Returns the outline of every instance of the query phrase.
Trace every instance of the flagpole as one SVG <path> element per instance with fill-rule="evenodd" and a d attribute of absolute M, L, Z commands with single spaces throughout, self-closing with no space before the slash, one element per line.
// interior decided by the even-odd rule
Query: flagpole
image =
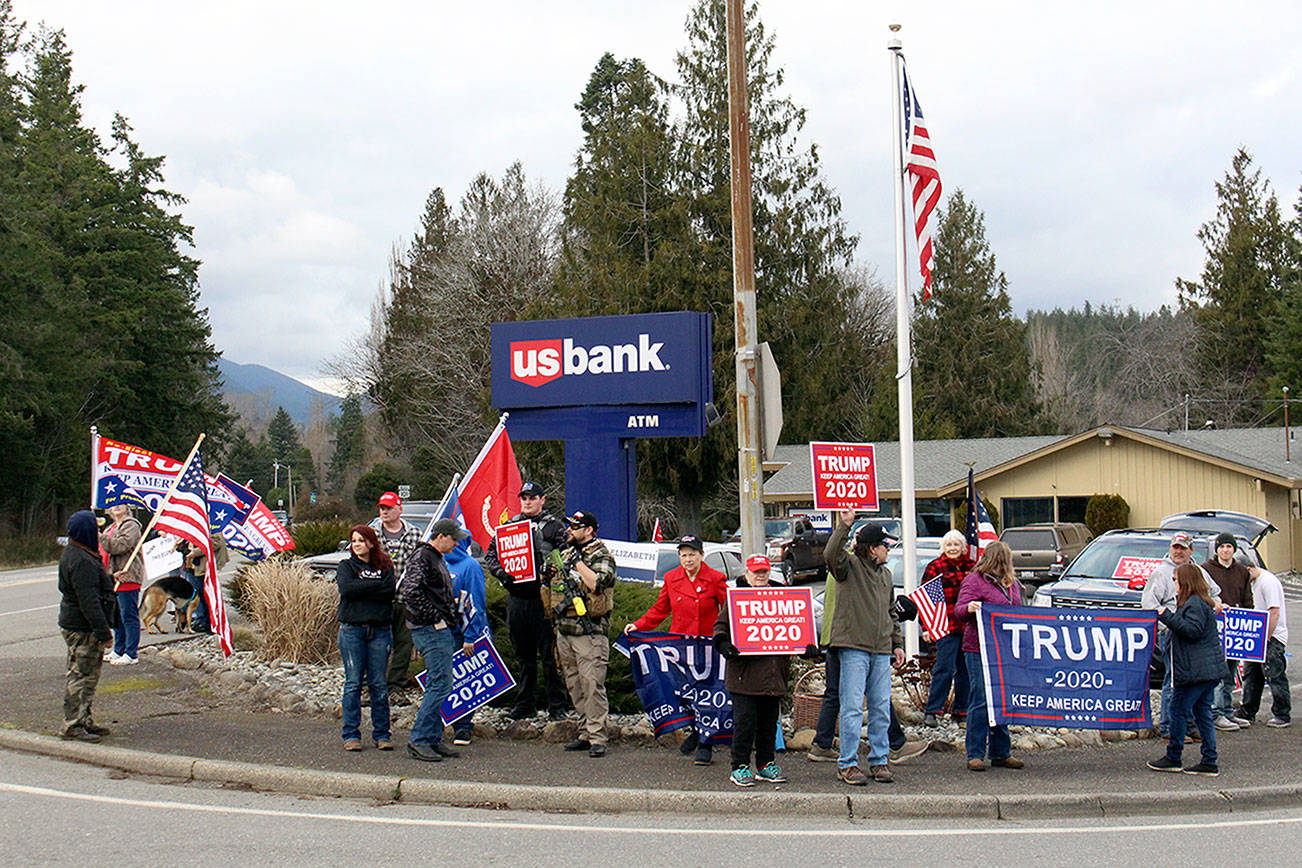
<path fill-rule="evenodd" d="M 96 493 L 96 472 L 98 449 L 98 442 L 99 438 L 97 426 L 90 426 L 90 432 L 91 454 L 91 482 L 89 507 L 92 511 L 95 507 Z"/>
<path fill-rule="evenodd" d="M 916 509 L 914 483 L 912 380 L 912 358 L 910 335 L 910 301 L 907 288 L 905 227 L 906 223 L 902 108 L 903 104 L 902 43 L 896 35 L 888 41 L 893 76 L 892 125 L 895 214 L 897 303 L 897 374 L 900 440 L 900 481 L 903 542 L 903 587 L 905 596 L 917 589 L 916 537 Z M 905 651 L 908 658 L 918 654 L 919 638 L 916 622 L 908 622 L 905 631 Z M 890 25 L 891 33 L 898 33 L 901 25 Z"/>
<path fill-rule="evenodd" d="M 190 465 L 201 444 L 206 437 L 206 433 L 201 433 L 195 443 L 181 467 L 180 472 L 173 478 L 168 490 L 157 509 L 153 510 L 150 520 L 141 535 L 131 555 L 123 564 L 129 565 L 139 553 L 148 534 L 153 528 L 161 511 L 161 506 L 169 500 L 177 488 L 182 477 Z M 115 591 L 120 583 L 114 578 L 115 582 L 114 587 Z"/>
<path fill-rule="evenodd" d="M 458 471 L 453 477 L 434 513 L 436 518 L 428 524 L 421 538 L 422 542 L 427 541 L 431 538 L 432 528 L 435 523 L 446 508 L 450 497 L 457 484 L 461 478 L 461 474 Z"/>

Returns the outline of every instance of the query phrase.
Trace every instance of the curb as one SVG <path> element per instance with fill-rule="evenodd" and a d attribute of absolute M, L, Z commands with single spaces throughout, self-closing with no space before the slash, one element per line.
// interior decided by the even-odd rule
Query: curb
<path fill-rule="evenodd" d="M 304 769 L 172 755 L 70 741 L 19 730 L 0 730 L 0 747 L 136 773 L 184 780 L 240 785 L 262 791 L 439 806 L 578 813 L 649 813 L 681 815 L 816 816 L 885 819 L 933 818 L 1011 820 L 1249 811 L 1302 805 L 1302 783 L 1212 791 L 1079 794 L 965 795 L 863 795 L 852 793 L 795 793 L 777 790 L 750 793 L 497 784 Z"/>

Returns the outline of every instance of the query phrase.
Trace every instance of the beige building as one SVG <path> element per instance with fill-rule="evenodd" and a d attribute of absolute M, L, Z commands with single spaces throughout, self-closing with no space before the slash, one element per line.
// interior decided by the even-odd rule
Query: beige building
<path fill-rule="evenodd" d="M 1302 565 L 1302 459 L 1296 439 L 1286 446 L 1283 428 L 1205 430 L 1171 432 L 1103 425 L 1074 436 L 1057 436 L 920 441 L 915 444 L 915 492 L 923 532 L 939 532 L 950 521 L 962 525 L 955 511 L 966 495 L 967 466 L 972 465 L 979 494 L 998 508 L 1002 527 L 1034 521 L 1082 521 L 1089 496 L 1098 493 L 1120 494 L 1130 506 L 1130 526 L 1156 526 L 1164 516 L 1181 511 L 1208 508 L 1234 510 L 1265 518 L 1279 530 L 1268 535 L 1259 548 L 1268 566 L 1279 574 Z M 774 511 L 785 512 L 812 506 L 812 482 L 808 446 L 780 446 L 774 460 L 764 466 L 774 474 L 765 481 L 764 499 Z M 900 478 L 898 442 L 876 443 L 877 479 L 883 514 L 898 514 Z"/>

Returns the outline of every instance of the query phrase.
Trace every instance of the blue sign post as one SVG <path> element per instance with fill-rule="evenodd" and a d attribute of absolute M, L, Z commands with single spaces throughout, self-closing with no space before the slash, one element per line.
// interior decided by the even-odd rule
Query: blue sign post
<path fill-rule="evenodd" d="M 509 411 L 507 429 L 514 440 L 565 440 L 566 508 L 590 510 L 599 517 L 603 539 L 636 540 L 636 442 L 638 438 L 702 436 L 707 429 L 706 406 L 713 398 L 712 323 L 710 315 L 688 311 L 577 319 L 496 323 L 491 328 L 492 402 L 497 409 Z"/>

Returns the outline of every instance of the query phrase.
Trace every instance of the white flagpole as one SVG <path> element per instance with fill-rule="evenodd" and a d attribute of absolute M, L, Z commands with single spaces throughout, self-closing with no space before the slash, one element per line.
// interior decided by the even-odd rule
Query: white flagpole
<path fill-rule="evenodd" d="M 90 431 L 91 457 L 91 496 L 89 504 L 89 508 L 93 511 L 95 507 L 96 493 L 96 481 L 97 461 L 99 437 L 97 429 L 97 426 L 91 426 Z"/>
<path fill-rule="evenodd" d="M 441 515 L 448 503 L 450 496 L 461 478 L 461 474 L 456 472 L 438 505 L 435 511 L 435 516 Z M 431 538 L 432 528 L 437 518 L 428 524 L 421 538 L 421 542 L 426 542 Z"/>
<path fill-rule="evenodd" d="M 917 589 L 916 537 L 916 514 L 913 453 L 912 360 L 910 329 L 911 305 L 907 287 L 906 264 L 906 194 L 904 168 L 902 42 L 894 36 L 888 41 L 893 77 L 893 160 L 896 221 L 897 341 L 897 372 L 900 444 L 900 481 L 903 542 L 903 588 L 906 595 Z M 911 658 L 918 653 L 919 639 L 916 622 L 908 622 L 905 632 L 905 653 Z M 900 25 L 891 25 L 892 32 L 897 33 Z"/>

